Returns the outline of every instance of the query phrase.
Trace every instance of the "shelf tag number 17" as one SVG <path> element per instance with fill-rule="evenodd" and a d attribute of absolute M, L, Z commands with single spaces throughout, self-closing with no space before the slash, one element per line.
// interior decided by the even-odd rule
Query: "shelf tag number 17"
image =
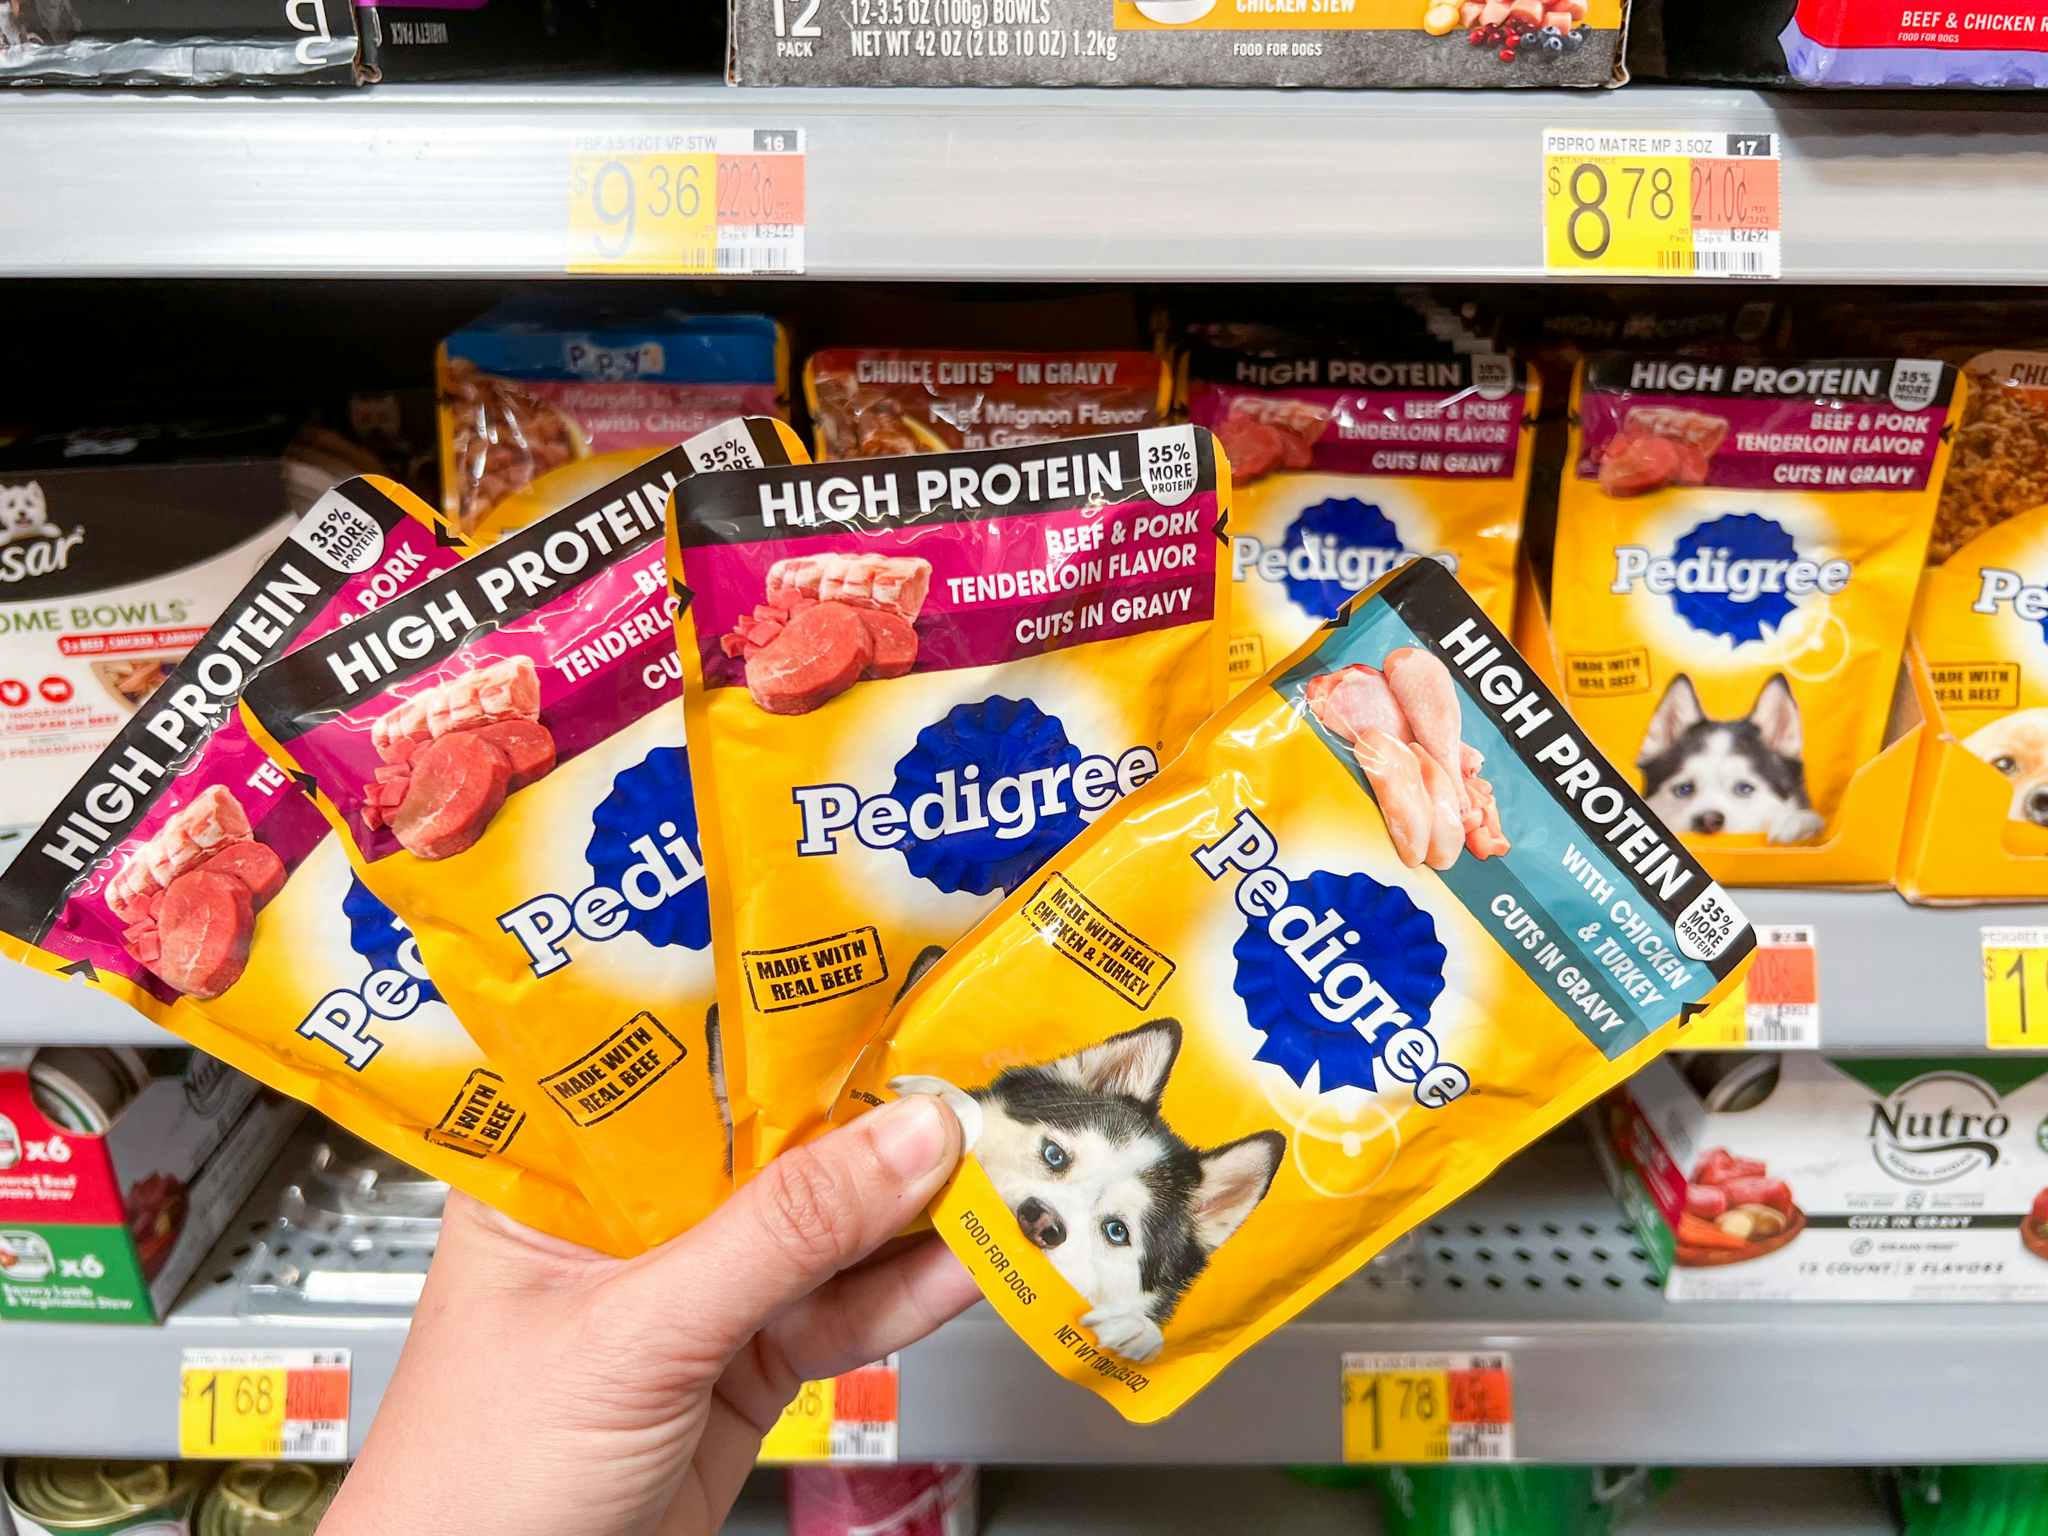
<path fill-rule="evenodd" d="M 1982 963 L 1986 1016 L 1986 1045 L 1988 1049 L 2048 1049 L 2048 928 L 1987 927 L 1982 930 Z"/>

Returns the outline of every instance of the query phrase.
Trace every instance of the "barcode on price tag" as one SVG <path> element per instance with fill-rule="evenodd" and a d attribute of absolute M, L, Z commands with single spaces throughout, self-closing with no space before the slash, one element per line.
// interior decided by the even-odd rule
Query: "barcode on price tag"
<path fill-rule="evenodd" d="M 1706 131 L 1621 131 L 1547 130 L 1544 139 L 1542 188 L 1544 256 L 1546 271 L 1611 276 L 1775 278 L 1781 275 L 1781 166 L 1777 134 Z"/>
<path fill-rule="evenodd" d="M 1511 1358 L 1504 1353 L 1410 1354 L 1352 1352 L 1342 1357 L 1341 1383 L 1343 1459 L 1347 1462 L 1419 1463 L 1453 1461 L 1506 1461 L 1514 1456 Z"/>
<path fill-rule="evenodd" d="M 894 1462 L 898 1457 L 899 1379 L 898 1356 L 894 1356 L 827 1381 L 805 1383 L 763 1441 L 759 1460 L 784 1464 Z"/>
<path fill-rule="evenodd" d="M 1741 985 L 1693 1022 L 1684 1041 L 1685 1048 L 1701 1050 L 1728 1049 L 1818 1050 L 1821 1042 L 1816 931 L 1808 925 L 1758 926 L 1756 955 Z"/>
<path fill-rule="evenodd" d="M 179 1454 L 186 1459 L 285 1460 L 338 1461 L 349 1457 L 350 1350 L 279 1349 L 271 1350 L 185 1349 L 180 1360 Z"/>
<path fill-rule="evenodd" d="M 794 274 L 803 272 L 806 197 L 803 129 L 724 128 L 579 136 L 572 145 L 568 167 L 565 269 L 571 272 L 678 275 Z"/>

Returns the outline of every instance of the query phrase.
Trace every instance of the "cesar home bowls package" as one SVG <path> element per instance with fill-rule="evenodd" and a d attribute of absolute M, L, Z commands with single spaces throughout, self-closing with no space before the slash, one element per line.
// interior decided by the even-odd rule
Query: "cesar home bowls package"
<path fill-rule="evenodd" d="M 971 1154 L 933 1207 L 934 1224 L 1006 1319 L 1048 1364 L 1142 1422 L 1168 1415 L 1236 1356 L 1552 1126 L 1682 1038 L 1687 1018 L 1731 987 L 1754 944 L 1739 913 L 1439 564 L 1419 560 L 1386 577 L 1198 731 L 1187 750 L 1032 873 L 898 1005 L 848 1085 L 850 1107 L 913 1090 L 942 1093 L 960 1114 Z"/>
<path fill-rule="evenodd" d="M 822 1128 L 846 1071 L 897 995 L 921 968 L 1115 801 L 1157 773 L 1222 699 L 1225 574 L 1218 535 L 1228 511 L 1228 467 L 1205 430 L 1179 427 L 982 452 L 883 459 L 702 477 L 677 490 L 670 570 L 690 599 L 678 615 L 698 811 L 711 887 L 720 1012 L 728 1038 L 743 1033 L 753 1108 L 752 1165 Z"/>
<path fill-rule="evenodd" d="M 457 562 L 467 543 L 448 534 L 424 505 L 387 480 L 353 479 L 329 491 L 264 559 L 256 574 L 80 780 L 0 880 L 0 952 L 111 994 L 204 1050 L 315 1107 L 355 1132 L 541 1229 L 587 1243 L 603 1243 L 606 1231 L 568 1176 L 559 1131 L 529 1123 L 530 1096 L 487 1062 L 441 999 L 405 926 L 352 875 L 344 851 L 309 798 L 253 741 L 234 707 L 258 668 L 299 644 L 341 630 Z"/>
<path fill-rule="evenodd" d="M 1571 450 L 1560 489 L 1548 612 L 1557 665 L 1572 712 L 1615 760 L 1631 764 L 1646 800 L 1723 880 L 1744 883 L 1887 883 L 1892 875 L 1911 771 L 1911 747 L 1886 748 L 1906 633 L 1947 457 L 1955 370 L 1940 362 L 1905 359 L 1736 360 L 1602 355 L 1581 366 Z"/>
<path fill-rule="evenodd" d="M 618 1220 L 616 1245 L 632 1250 L 672 1237 L 725 1195 L 731 1105 L 744 1102 L 738 1049 L 730 1040 L 731 1100 L 718 1080 L 706 911 L 661 538 L 669 492 L 695 470 L 802 458 L 788 427 L 758 419 L 731 423 L 673 449 L 269 667 L 246 692 L 243 715 L 278 762 L 317 785 L 317 800 L 364 885 L 410 925 L 436 986 L 519 1096 L 561 1134 L 583 1193 Z"/>
<path fill-rule="evenodd" d="M 1751 1056 L 1704 1055 L 1654 1063 L 1613 1097 L 1604 1117 L 1609 1169 L 1674 1300 L 2048 1301 L 2048 1063 L 2017 1058 L 1848 1060 L 1789 1053 Z"/>

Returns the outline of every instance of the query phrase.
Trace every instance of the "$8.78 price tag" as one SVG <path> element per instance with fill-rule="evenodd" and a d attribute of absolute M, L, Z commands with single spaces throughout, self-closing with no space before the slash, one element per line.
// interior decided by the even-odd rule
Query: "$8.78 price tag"
<path fill-rule="evenodd" d="M 2048 927 L 1984 927 L 1981 933 L 1988 1049 L 2048 1049 Z"/>
<path fill-rule="evenodd" d="M 898 1356 L 894 1356 L 827 1381 L 806 1382 L 761 1443 L 760 1461 L 790 1464 L 896 1461 L 898 1448 Z"/>
<path fill-rule="evenodd" d="M 1550 130 L 1545 133 L 1542 194 L 1546 271 L 1595 276 L 1688 276 L 1774 278 L 1781 275 L 1780 158 L 1776 133 L 1602 132 Z"/>
<path fill-rule="evenodd" d="M 571 152 L 568 177 L 566 269 L 572 272 L 679 275 L 799 274 L 804 267 L 805 167 L 803 130 L 720 129 L 666 133 L 599 135 L 578 138 Z"/>
<path fill-rule="evenodd" d="M 1510 1460 L 1513 1456 L 1513 1416 L 1510 1360 L 1506 1354 L 1392 1354 L 1345 1353 L 1342 1363 L 1342 1441 L 1344 1462 L 1407 1463 Z"/>
<path fill-rule="evenodd" d="M 347 1458 L 351 1352 L 344 1350 L 281 1349 L 277 1350 L 185 1349 L 180 1372 L 179 1455 L 187 1459 L 339 1461 Z"/>

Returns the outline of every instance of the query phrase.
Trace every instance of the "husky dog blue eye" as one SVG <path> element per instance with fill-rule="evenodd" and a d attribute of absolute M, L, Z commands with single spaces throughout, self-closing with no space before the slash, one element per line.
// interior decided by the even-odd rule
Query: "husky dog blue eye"
<path fill-rule="evenodd" d="M 1040 1155 L 1042 1160 L 1048 1168 L 1054 1171 L 1063 1171 L 1070 1163 L 1070 1156 L 1066 1149 L 1050 1138 L 1045 1138 L 1041 1140 Z"/>
<path fill-rule="evenodd" d="M 1106 1240 L 1114 1246 L 1128 1246 L 1130 1242 L 1130 1232 L 1125 1222 L 1118 1218 L 1110 1217 L 1101 1222 L 1101 1230 Z"/>
<path fill-rule="evenodd" d="M 1743 780 L 1737 782 L 1732 789 L 1737 798 L 1744 798 L 1754 795 L 1757 789 L 1757 785 L 1753 781 Z"/>
<path fill-rule="evenodd" d="M 1672 787 L 1672 792 L 1675 797 L 1681 799 L 1691 798 L 1696 791 L 1696 786 L 1690 781 L 1682 781 Z"/>

